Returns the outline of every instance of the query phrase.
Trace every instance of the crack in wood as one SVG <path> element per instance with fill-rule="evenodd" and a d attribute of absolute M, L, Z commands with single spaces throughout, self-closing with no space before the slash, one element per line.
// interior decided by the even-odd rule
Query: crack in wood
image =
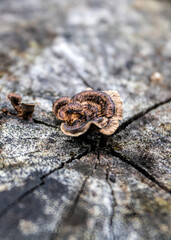
<path fill-rule="evenodd" d="M 39 178 L 41 182 L 35 186 L 24 193 L 14 201 L 11 203 L 4 209 L 0 212 L 0 219 L 3 216 L 18 203 L 27 196 L 32 193 L 40 187 L 45 184 L 45 178 L 47 177 L 56 171 L 57 171 L 63 168 L 68 164 L 72 162 L 77 159 L 79 159 L 84 156 L 86 156 L 89 150 L 88 147 L 83 153 L 79 154 L 76 156 L 69 159 L 68 161 L 61 163 L 59 167 L 53 169 L 46 174 L 45 174 Z"/>
<path fill-rule="evenodd" d="M 93 88 L 87 81 L 80 72 L 78 72 L 77 68 L 76 68 L 72 62 L 73 61 L 71 61 L 66 57 L 63 56 L 68 64 L 72 69 L 73 70 L 74 70 L 77 75 L 82 81 L 85 86 L 89 88 Z M 54 52 L 53 51 L 54 57 L 55 55 L 58 59 L 58 55 Z"/>
<path fill-rule="evenodd" d="M 164 190 L 169 193 L 171 193 L 171 190 L 161 183 L 146 170 L 139 165 L 132 161 L 127 159 L 127 158 L 120 153 L 116 151 L 114 151 L 111 145 L 108 145 L 110 152 L 111 150 L 112 155 L 118 158 L 122 161 L 125 162 L 130 165 L 134 168 L 139 172 L 145 176 L 146 178 L 150 180 Z M 129 125 L 140 118 L 144 116 L 148 113 L 163 105 L 168 103 L 171 102 L 171 98 L 169 98 L 165 100 L 150 107 L 144 111 L 141 112 L 135 115 L 126 121 L 122 123 L 115 133 L 114 135 L 118 134 L 120 132 L 126 128 Z M 108 139 L 108 137 L 101 135 L 99 146 L 99 147 L 101 150 L 106 148 L 106 144 Z"/>
<path fill-rule="evenodd" d="M 130 165 L 131 166 L 146 177 L 146 178 L 150 180 L 164 190 L 169 193 L 171 193 L 171 190 L 161 183 L 152 175 L 145 169 L 141 167 L 141 166 L 136 163 L 132 161 L 127 159 L 125 156 L 118 152 L 112 149 L 114 148 L 110 147 L 111 149 L 111 151 L 112 155 L 118 158 L 122 161 Z"/>
<path fill-rule="evenodd" d="M 84 189 L 87 182 L 91 175 L 92 177 L 94 173 L 95 168 L 96 170 L 97 164 L 96 162 L 94 165 L 94 168 L 92 170 L 85 178 L 77 195 L 72 205 L 69 210 L 67 215 L 66 215 L 58 226 L 58 228 L 55 228 L 55 229 L 50 238 L 50 240 L 54 240 L 58 239 L 60 232 L 61 226 L 63 226 L 63 224 L 66 220 L 68 222 L 72 217 L 75 211 L 80 199 L 81 194 L 84 192 Z"/>
<path fill-rule="evenodd" d="M 57 123 L 55 127 L 54 125 L 47 123 L 43 121 L 38 120 L 33 117 L 33 122 L 37 124 L 40 124 L 46 126 L 51 127 L 55 129 L 57 129 L 57 127 L 56 126 L 58 126 L 60 123 L 58 125 Z"/>
<path fill-rule="evenodd" d="M 63 225 L 63 224 L 65 221 L 69 221 L 73 215 L 80 199 L 80 197 L 84 190 L 85 185 L 90 175 L 88 175 L 84 180 L 78 193 L 78 194 L 75 199 L 72 206 L 71 207 L 68 213 L 63 219 L 60 224 L 59 223 L 57 230 L 56 227 L 50 238 L 50 240 L 55 240 L 59 237 L 60 233 L 60 230 Z"/>
<path fill-rule="evenodd" d="M 82 75 L 83 74 L 81 74 L 77 72 L 76 72 L 78 76 L 82 81 L 85 85 L 86 87 L 94 89 L 92 88 L 94 87 L 90 85 L 87 81 Z"/>
<path fill-rule="evenodd" d="M 115 206 L 117 205 L 116 202 L 114 191 L 113 192 L 112 186 L 109 180 L 109 168 L 107 168 L 106 171 L 106 182 L 107 182 L 111 192 L 112 202 L 112 212 L 110 218 L 110 225 L 112 237 L 113 240 L 115 240 L 114 233 L 112 230 L 113 228 L 113 219 L 115 215 Z"/>
<path fill-rule="evenodd" d="M 60 230 L 63 225 L 63 224 L 65 221 L 69 221 L 73 215 L 80 199 L 80 197 L 84 190 L 85 185 L 87 181 L 90 176 L 89 174 L 84 180 L 78 193 L 78 194 L 75 199 L 73 204 L 70 209 L 67 215 L 66 215 L 58 226 L 56 230 L 56 227 L 50 238 L 50 240 L 56 240 L 58 238 L 60 234 Z"/>
<path fill-rule="evenodd" d="M 37 189 L 41 186 L 44 185 L 44 182 L 42 182 L 38 184 L 29 190 L 24 193 L 14 201 L 11 203 L 4 209 L 0 212 L 0 218 L 4 216 L 6 213 L 7 215 L 7 212 L 11 209 L 24 198 L 28 195 L 35 191 Z"/>
<path fill-rule="evenodd" d="M 80 199 L 81 194 L 84 192 L 84 188 L 86 183 L 87 183 L 87 181 L 89 178 L 91 174 L 87 175 L 89 176 L 86 176 L 80 189 L 76 198 L 75 199 L 75 200 L 72 206 L 71 207 L 71 208 L 67 216 L 67 220 L 71 218 L 73 215 Z"/>
<path fill-rule="evenodd" d="M 123 130 L 129 125 L 140 118 L 144 116 L 148 113 L 165 104 L 169 103 L 171 100 L 171 98 L 167 98 L 169 99 L 165 99 L 165 100 L 155 104 L 145 110 L 142 111 L 136 114 L 125 121 L 120 125 L 114 134 L 115 135 L 119 133 Z"/>

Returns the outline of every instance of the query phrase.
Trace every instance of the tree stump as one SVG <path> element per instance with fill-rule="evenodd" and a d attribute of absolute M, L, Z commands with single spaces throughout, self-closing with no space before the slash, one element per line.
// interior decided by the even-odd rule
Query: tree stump
<path fill-rule="evenodd" d="M 170 196 L 171 184 L 171 73 L 171 6 L 170 1 L 145 0 L 94 0 L 67 1 L 51 0 L 46 1 L 40 0 L 19 1 L 15 0 L 0 0 L 0 140 L 0 239 L 4 240 L 37 239 L 45 240 L 52 239 L 60 239 L 133 240 L 146 239 L 165 240 L 170 240 L 171 200 Z M 84 135 L 77 138 L 68 137 L 61 132 L 59 123 L 52 112 L 52 105 L 54 100 L 61 96 L 72 96 L 88 87 L 98 90 L 116 90 L 120 93 L 123 103 L 124 117 L 117 131 L 113 136 L 105 137 L 92 129 Z M 25 102 L 36 103 L 32 121 L 20 119 L 5 96 L 11 92 L 19 94 Z"/>

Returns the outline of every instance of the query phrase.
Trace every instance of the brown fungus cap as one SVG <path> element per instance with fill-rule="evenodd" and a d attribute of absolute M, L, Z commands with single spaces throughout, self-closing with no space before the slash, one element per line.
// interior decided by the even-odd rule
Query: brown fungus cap
<path fill-rule="evenodd" d="M 91 89 L 87 89 L 82 92 L 77 94 L 71 98 L 67 97 L 62 97 L 56 100 L 53 105 L 53 110 L 57 118 L 65 122 L 61 124 L 61 129 L 64 134 L 75 137 L 84 134 L 89 128 L 92 123 L 97 126 L 102 134 L 109 135 L 113 134 L 119 126 L 119 120 L 122 120 L 122 102 L 120 98 L 119 93 L 116 91 L 111 90 L 102 92 L 98 91 L 95 91 Z"/>
<path fill-rule="evenodd" d="M 13 93 L 9 93 L 7 96 L 7 97 L 10 101 L 12 105 L 17 112 L 17 114 L 20 118 L 25 119 L 31 119 L 34 111 L 35 104 L 23 103 L 21 102 L 22 100 L 20 96 L 20 95 Z"/>

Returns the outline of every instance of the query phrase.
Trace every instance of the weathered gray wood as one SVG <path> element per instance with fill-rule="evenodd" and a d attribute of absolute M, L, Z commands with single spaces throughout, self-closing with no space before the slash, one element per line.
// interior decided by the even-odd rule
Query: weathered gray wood
<path fill-rule="evenodd" d="M 122 131 L 113 138 L 112 139 L 112 143 L 110 143 L 115 154 L 119 153 L 121 154 L 120 158 L 125 158 L 128 162 L 130 161 L 134 164 L 140 167 L 141 169 L 146 171 L 160 186 L 169 191 L 171 191 L 171 183 L 170 179 L 171 171 L 170 167 L 171 161 L 171 109 L 171 103 L 169 102 L 161 106 L 145 115 L 145 116 L 134 122 L 128 127 Z M 134 149 L 134 151 L 131 150 Z"/>
<path fill-rule="evenodd" d="M 114 239 L 119 240 L 146 239 L 169 240 L 170 234 L 171 200 L 170 196 L 171 170 L 170 166 L 171 144 L 171 60 L 171 5 L 169 1 L 142 0 L 122 0 L 118 1 L 100 0 L 63 1 L 53 0 L 46 1 L 40 0 L 19 1 L 15 0 L 0 0 L 0 7 L 0 239 L 6 240 L 33 239 Z M 55 118 L 52 112 L 52 103 L 57 97 L 65 95 L 70 96 L 90 86 L 96 90 L 116 89 L 123 99 L 124 109 L 124 118 L 118 130 L 114 136 L 106 137 L 102 136 L 93 129 L 83 136 L 78 138 L 65 137 L 60 130 L 60 124 Z M 18 92 L 26 102 L 37 102 L 32 122 L 19 119 L 6 97 L 8 92 Z M 162 78 L 157 79 L 149 77 L 156 71 L 162 73 Z"/>

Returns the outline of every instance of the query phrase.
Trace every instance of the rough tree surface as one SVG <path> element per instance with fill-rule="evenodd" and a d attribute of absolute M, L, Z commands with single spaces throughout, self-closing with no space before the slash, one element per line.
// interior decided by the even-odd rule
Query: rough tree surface
<path fill-rule="evenodd" d="M 171 1 L 143 0 L 47 0 L 0 0 L 0 7 L 0 240 L 36 239 L 45 240 L 51 239 L 86 240 L 140 240 L 145 239 L 170 240 L 171 208 L 171 169 L 169 165 L 171 153 L 171 16 Z M 113 136 L 104 137 L 93 129 L 83 136 L 76 138 L 64 136 L 60 130 L 60 125 L 52 113 L 52 104 L 55 99 L 61 96 L 72 96 L 88 87 L 92 87 L 96 90 L 104 90 L 115 89 L 120 93 L 124 107 L 124 117 L 117 132 Z M 14 92 L 20 94 L 25 102 L 31 103 L 36 102 L 36 106 L 32 121 L 19 119 L 6 97 L 8 92 Z M 159 79 L 149 77 L 155 72 L 160 72 L 163 76 Z"/>

